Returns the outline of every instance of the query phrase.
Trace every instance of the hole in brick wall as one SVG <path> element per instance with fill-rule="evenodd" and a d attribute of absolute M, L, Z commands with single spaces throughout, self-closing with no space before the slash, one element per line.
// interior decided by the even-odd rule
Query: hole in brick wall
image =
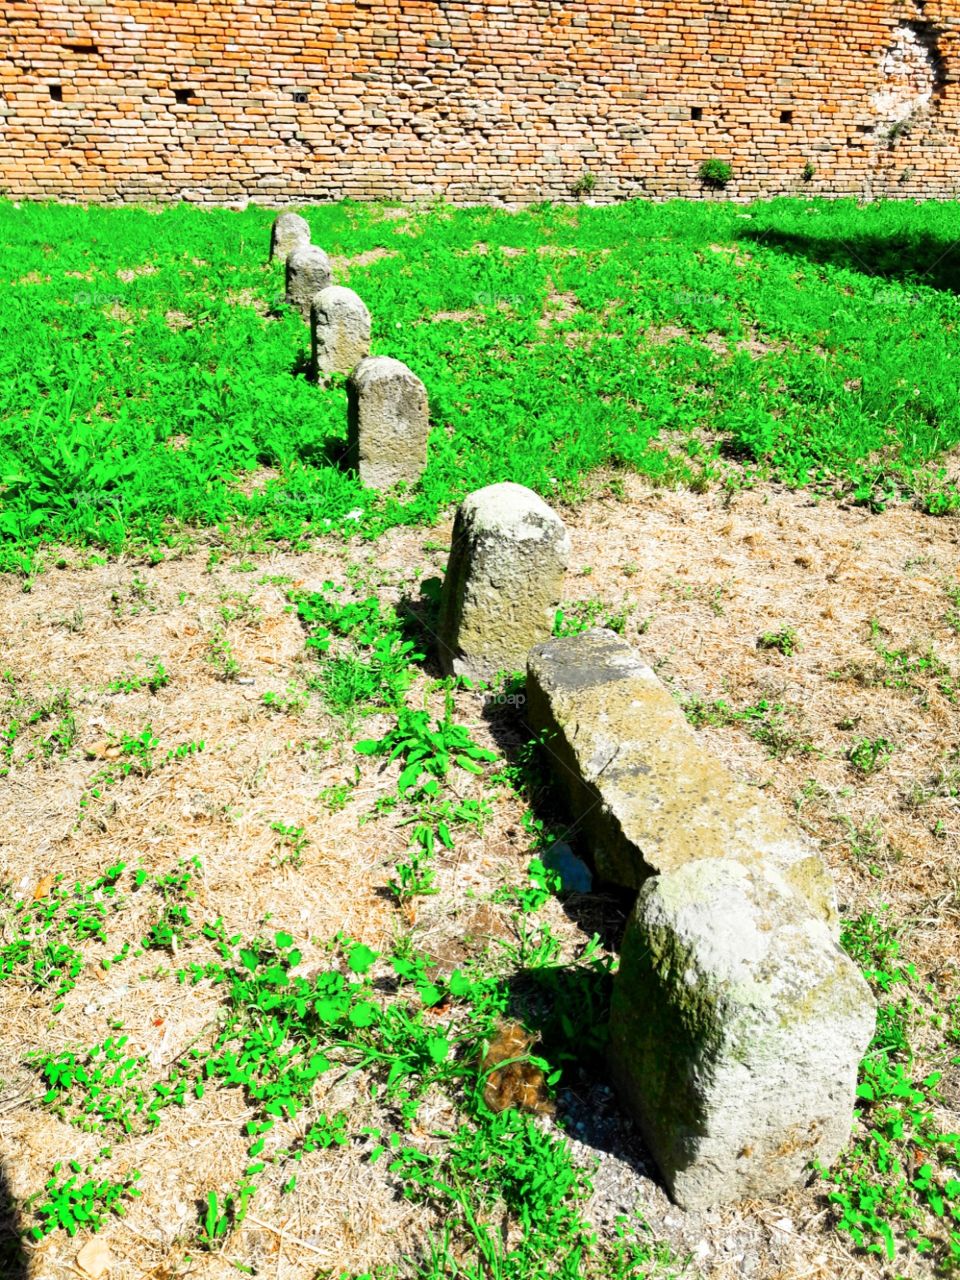
<path fill-rule="evenodd" d="M 881 84 L 871 99 L 877 129 L 892 145 L 939 108 L 947 84 L 947 67 L 940 45 L 942 29 L 934 23 L 926 20 L 915 20 L 902 23 L 895 28 L 892 41 L 880 60 Z"/>
<path fill-rule="evenodd" d="M 292 94 L 293 102 L 302 104 L 308 102 L 308 91 L 304 90 L 295 90 Z"/>
<path fill-rule="evenodd" d="M 51 100 L 57 102 L 61 102 L 63 99 L 63 89 L 61 84 L 50 84 L 48 87 Z"/>
<path fill-rule="evenodd" d="M 98 53 L 98 46 L 92 41 L 80 39 L 68 40 L 62 42 L 62 47 L 66 48 L 74 52 L 79 53 L 94 54 Z"/>
<path fill-rule="evenodd" d="M 180 88 L 174 90 L 176 102 L 183 105 L 188 105 L 192 97 L 196 97 L 196 91 L 192 88 Z"/>
<path fill-rule="evenodd" d="M 703 111 L 702 107 L 692 107 L 691 109 L 690 116 L 691 120 L 698 121 L 702 120 L 703 116 Z"/>
<path fill-rule="evenodd" d="M 934 96 L 940 96 L 944 90 L 946 74 L 946 65 L 939 43 L 941 31 L 934 23 L 925 20 L 906 23 L 907 27 L 913 34 L 920 47 L 926 52 L 929 69 L 932 74 Z M 922 6 L 918 5 L 918 9 L 923 12 Z"/>
<path fill-rule="evenodd" d="M 793 111 L 786 109 L 780 112 L 780 122 L 784 124 L 789 124 L 793 122 Z"/>

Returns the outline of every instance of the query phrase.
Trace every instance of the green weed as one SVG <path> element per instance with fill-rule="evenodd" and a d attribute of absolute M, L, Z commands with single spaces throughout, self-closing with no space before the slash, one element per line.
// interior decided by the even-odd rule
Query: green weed
<path fill-rule="evenodd" d="M 761 634 L 757 641 L 757 648 L 763 650 L 775 650 L 788 657 L 793 655 L 801 648 L 795 629 L 785 626 L 778 631 Z"/>
<path fill-rule="evenodd" d="M 732 166 L 727 162 L 715 157 L 705 160 L 700 166 L 698 172 L 699 176 L 704 183 L 712 187 L 721 188 L 725 187 L 731 179 L 733 174 Z"/>
<path fill-rule="evenodd" d="M 135 692 L 145 687 L 152 693 L 156 693 L 169 684 L 169 675 L 159 659 L 154 659 L 151 664 L 152 672 L 148 675 L 132 674 L 116 678 L 108 684 L 107 689 L 108 693 L 126 693 Z"/>
<path fill-rule="evenodd" d="M 709 702 L 696 695 L 677 695 L 688 721 L 696 728 L 706 724 L 721 725 L 739 725 L 745 728 L 751 737 L 765 746 L 773 758 L 784 758 L 795 753 L 808 754 L 816 751 L 814 745 L 790 728 L 787 718 L 789 711 L 786 705 L 763 699 L 739 709 L 731 706 L 722 698 Z"/>
<path fill-rule="evenodd" d="M 945 624 L 955 633 L 960 634 L 960 582 L 953 582 L 945 585 L 950 604 L 950 608 L 944 617 Z"/>
<path fill-rule="evenodd" d="M 924 1022 L 943 1029 L 946 1019 L 938 1012 L 926 1017 L 922 1001 L 931 1002 L 930 990 L 918 991 L 916 967 L 903 961 L 895 929 L 885 921 L 886 906 L 879 913 L 865 913 L 844 923 L 840 941 L 862 969 L 878 996 L 877 1029 L 861 1067 L 857 1093 L 857 1124 L 855 1141 L 830 1171 L 818 1165 L 836 1212 L 835 1225 L 860 1248 L 899 1266 L 906 1252 L 924 1258 L 932 1273 L 955 1271 L 960 1240 L 960 1179 L 955 1172 L 960 1151 L 960 1133 L 944 1131 L 935 1118 L 943 1103 L 938 1091 L 943 1066 L 924 1065 L 912 1039 Z M 949 1033 L 935 1055 L 944 1066 L 960 1062 Z"/>
<path fill-rule="evenodd" d="M 279 837 L 278 845 L 279 855 L 277 859 L 278 865 L 284 865 L 288 864 L 296 867 L 300 865 L 303 853 L 310 842 L 302 826 L 296 826 L 277 821 L 270 823 L 271 828 Z"/>
<path fill-rule="evenodd" d="M 57 1177 L 62 1167 L 61 1161 L 53 1166 L 53 1175 L 45 1185 L 46 1199 L 40 1193 L 27 1202 L 40 1222 L 29 1230 L 29 1237 L 37 1242 L 58 1228 L 62 1228 L 72 1237 L 81 1229 L 98 1232 L 112 1213 L 122 1217 L 125 1212 L 124 1200 L 142 1194 L 136 1185 L 141 1175 L 136 1170 L 120 1181 L 102 1180 L 98 1182 L 90 1178 L 83 1182 L 79 1181 L 81 1174 L 90 1172 L 90 1168 L 83 1170 L 78 1161 L 70 1161 L 68 1166 L 72 1174 L 59 1183 Z"/>
<path fill-rule="evenodd" d="M 447 690 L 444 716 L 431 727 L 430 712 L 403 707 L 399 710 L 395 727 L 379 740 L 366 739 L 355 744 L 355 751 L 365 755 L 384 755 L 388 761 L 400 760 L 402 768 L 396 787 L 403 798 L 433 798 L 439 793 L 440 783 L 454 766 L 475 773 L 481 772 L 480 763 L 497 759 L 493 753 L 476 745 L 464 727 L 453 722 L 453 695 Z"/>
<path fill-rule="evenodd" d="M 630 612 L 629 608 L 616 612 L 609 609 L 601 600 L 585 600 L 584 601 L 568 602 L 565 607 L 556 610 L 553 627 L 553 635 L 559 637 L 574 635 L 597 626 L 612 630 L 618 634 L 623 634 Z"/>
<path fill-rule="evenodd" d="M 876 739 L 861 738 L 849 748 L 846 754 L 847 759 L 861 774 L 868 775 L 874 773 L 889 762 L 897 748 L 890 740 L 881 737 Z"/>
<path fill-rule="evenodd" d="M 232 645 L 221 626 L 216 626 L 208 642 L 206 659 L 215 670 L 219 679 L 226 681 L 234 681 L 240 673 L 240 666 L 234 655 Z"/>
<path fill-rule="evenodd" d="M 309 701 L 310 693 L 308 689 L 299 688 L 295 681 L 290 681 L 283 693 L 272 691 L 266 691 L 262 696 L 261 701 L 265 707 L 290 715 L 297 715 L 305 709 Z"/>

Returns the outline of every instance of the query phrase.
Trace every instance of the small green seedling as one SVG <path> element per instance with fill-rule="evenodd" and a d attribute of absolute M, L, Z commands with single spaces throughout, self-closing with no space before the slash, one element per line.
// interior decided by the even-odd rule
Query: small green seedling
<path fill-rule="evenodd" d="M 882 737 L 876 739 L 862 738 L 847 751 L 847 759 L 857 770 L 865 775 L 872 774 L 888 763 L 897 748 L 890 740 Z"/>
<path fill-rule="evenodd" d="M 801 648 L 795 629 L 791 627 L 784 627 L 777 631 L 764 633 L 757 639 L 757 648 L 761 650 L 775 650 L 788 657 L 793 655 Z"/>

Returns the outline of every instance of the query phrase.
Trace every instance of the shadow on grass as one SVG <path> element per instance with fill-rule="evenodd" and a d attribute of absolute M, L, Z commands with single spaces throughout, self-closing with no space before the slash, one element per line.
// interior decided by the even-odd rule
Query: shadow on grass
<path fill-rule="evenodd" d="M 577 823 L 570 821 L 567 801 L 553 774 L 547 746 L 536 742 L 534 733 L 523 717 L 525 695 L 522 681 L 509 681 L 484 697 L 482 715 L 497 746 L 507 760 L 517 786 L 521 789 L 541 833 L 550 841 L 567 843 L 581 860 L 590 867 L 594 878 L 593 891 L 587 894 L 568 892 L 561 895 L 561 902 L 566 915 L 579 927 L 587 939 L 596 935 L 606 950 L 619 950 L 625 925 L 636 893 L 597 877 L 588 844 L 581 834 Z"/>
<path fill-rule="evenodd" d="M 299 351 L 291 366 L 290 372 L 293 377 L 298 378 L 302 378 L 308 381 L 316 381 L 313 372 L 313 368 L 311 356 L 309 349 Z"/>
<path fill-rule="evenodd" d="M 346 474 L 356 471 L 355 463 L 351 457 L 350 447 L 346 438 L 338 435 L 327 435 L 317 442 L 304 445 L 298 452 L 298 459 L 306 465 L 314 467 L 329 467 Z"/>
<path fill-rule="evenodd" d="M 930 287 L 946 292 L 960 293 L 960 242 L 923 234 L 896 236 L 860 235 L 850 240 L 828 235 L 821 236 L 758 228 L 747 228 L 737 235 L 740 240 L 750 240 L 812 262 L 843 268 L 871 277 Z"/>

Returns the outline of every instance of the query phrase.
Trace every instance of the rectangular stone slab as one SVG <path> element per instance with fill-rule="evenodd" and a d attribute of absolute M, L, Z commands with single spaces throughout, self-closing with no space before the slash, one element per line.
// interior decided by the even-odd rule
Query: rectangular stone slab
<path fill-rule="evenodd" d="M 703 751 L 674 699 L 627 644 L 612 632 L 597 630 L 540 644 L 528 655 L 527 719 L 544 737 L 552 768 L 601 875 L 639 890 L 626 930 L 613 987 L 610 1026 L 610 1064 L 620 1098 L 638 1123 L 673 1196 L 683 1207 L 702 1209 L 752 1196 L 776 1194 L 796 1181 L 812 1159 L 832 1160 L 849 1137 L 858 1063 L 873 1033 L 876 1011 L 866 982 L 836 942 L 837 918 L 831 881 L 814 845 L 773 805 Z"/>
<path fill-rule="evenodd" d="M 567 795 L 573 817 L 601 876 L 625 887 L 639 887 L 650 875 L 666 873 L 698 859 L 730 857 L 777 866 L 818 917 L 835 925 L 837 916 L 833 886 L 815 847 L 782 812 L 755 789 L 737 781 L 724 765 L 704 751 L 673 697 L 625 641 L 611 631 L 597 629 L 539 644 L 528 654 L 526 720 L 535 731 L 548 734 L 546 745 L 557 782 Z"/>
<path fill-rule="evenodd" d="M 865 980 L 836 942 L 829 924 L 815 917 L 775 867 L 723 858 L 702 858 L 650 879 L 641 888 L 622 943 L 620 967 L 614 981 L 610 1026 L 610 1060 L 619 1096 L 636 1120 L 675 1200 L 686 1208 L 701 1209 L 746 1198 L 775 1195 L 798 1181 L 814 1158 L 830 1164 L 850 1137 L 858 1065 L 875 1029 L 875 1007 Z"/>

